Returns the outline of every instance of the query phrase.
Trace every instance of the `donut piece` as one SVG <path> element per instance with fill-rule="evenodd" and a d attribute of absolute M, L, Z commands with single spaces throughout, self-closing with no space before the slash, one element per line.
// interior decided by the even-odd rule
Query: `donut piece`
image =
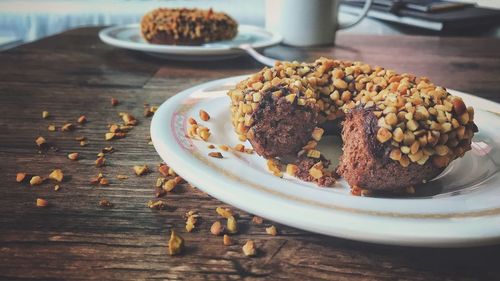
<path fill-rule="evenodd" d="M 207 10 L 196 9 L 176 8 L 159 8 L 145 14 L 141 21 L 141 32 L 144 39 L 151 43 L 157 44 L 180 45 L 199 45 L 210 42 L 224 40 L 230 40 L 236 36 L 238 25 L 236 21 L 225 13 L 215 12 L 211 9 Z"/>
<path fill-rule="evenodd" d="M 285 158 L 292 154 L 300 158 L 308 157 L 317 163 L 309 178 L 301 172 L 300 178 L 320 183 L 320 173 L 315 167 L 322 166 L 324 156 L 315 148 L 323 134 L 331 133 L 340 120 L 344 120 L 342 134 L 344 150 L 337 173 L 345 178 L 350 185 L 365 189 L 400 192 L 408 187 L 431 179 L 437 175 L 452 161 L 471 149 L 471 140 L 477 128 L 473 121 L 474 109 L 466 106 L 460 98 L 449 94 L 444 88 L 436 86 L 424 77 L 416 77 L 410 74 L 403 74 L 358 62 L 343 61 L 321 58 L 312 63 L 279 62 L 272 68 L 266 68 L 241 82 L 228 92 L 231 99 L 231 119 L 240 140 L 244 141 L 248 139 L 258 154 L 266 158 Z"/>

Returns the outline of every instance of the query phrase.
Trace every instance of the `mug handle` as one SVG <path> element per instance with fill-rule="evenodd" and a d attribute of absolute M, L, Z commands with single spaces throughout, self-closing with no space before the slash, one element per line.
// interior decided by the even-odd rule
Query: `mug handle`
<path fill-rule="evenodd" d="M 353 22 L 341 24 L 340 22 L 338 25 L 338 29 L 343 29 L 351 27 L 357 24 L 367 15 L 372 4 L 373 0 L 365 0 L 365 3 L 361 12 L 358 16 Z"/>

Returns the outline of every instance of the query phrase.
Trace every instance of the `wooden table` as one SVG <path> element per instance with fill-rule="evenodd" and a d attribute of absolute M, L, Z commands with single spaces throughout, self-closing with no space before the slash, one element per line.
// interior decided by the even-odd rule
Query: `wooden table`
<path fill-rule="evenodd" d="M 346 280 L 399 279 L 408 280 L 477 279 L 500 280 L 500 246 L 460 249 L 409 248 L 369 244 L 319 235 L 277 224 L 279 235 L 274 237 L 265 234 L 264 228 L 273 222 L 266 221 L 261 225 L 251 224 L 251 215 L 239 210 L 241 231 L 235 238 L 237 245 L 224 247 L 221 238 L 210 234 L 209 227 L 217 218 L 215 208 L 225 204 L 187 185 L 164 197 L 170 208 L 161 211 L 151 210 L 144 204 L 155 197 L 156 166 L 161 160 L 148 140 L 150 118 L 143 117 L 143 103 L 158 104 L 181 90 L 209 80 L 256 71 L 263 67 L 247 57 L 219 62 L 193 62 L 187 63 L 159 60 L 146 55 L 110 47 L 101 43 L 97 37 L 98 28 L 86 28 L 71 31 L 0 53 L 0 171 L 0 278 L 6 280 L 35 279 L 42 280 L 55 279 L 136 280 L 140 279 L 277 280 L 285 279 L 294 280 L 337 279 Z M 297 57 L 313 59 L 321 55 L 366 62 L 430 77 L 439 84 L 500 102 L 500 39 L 483 39 L 389 36 L 355 36 L 341 35 L 336 47 L 293 50 L 281 47 L 270 49 L 267 53 L 278 55 L 291 54 Z M 104 140 L 107 124 L 120 121 L 118 112 L 130 112 L 138 118 L 140 124 L 125 138 L 111 143 Z M 59 191 L 55 191 L 53 182 L 33 187 L 15 182 L 16 173 L 23 171 L 31 174 L 46 175 L 55 168 L 62 168 L 66 177 Z M 185 238 L 187 247 L 183 255 L 172 257 L 167 254 L 167 242 L 170 229 L 175 229 Z M 66 122 L 75 122 L 80 115 L 87 115 L 89 122 L 72 132 L 49 132 L 46 127 L 53 122 L 59 127 Z M 183 215 L 190 210 L 197 210 L 203 219 L 193 233 L 186 233 Z M 107 156 L 107 166 L 97 169 L 93 163 L 99 150 L 111 144 L 117 151 Z M 240 246 L 248 239 L 253 239 L 260 250 L 256 258 L 244 257 Z M 39 153 L 34 141 L 40 134 L 59 150 Z M 100 171 L 112 182 L 109 186 L 92 186 L 89 180 Z M 155 171 L 143 177 L 134 176 L 132 166 L 148 164 Z M 36 198 L 46 198 L 51 205 L 47 208 L 35 208 Z M 115 205 L 110 209 L 102 208 L 97 204 L 105 197 Z M 86 147 L 80 147 L 74 137 L 82 135 L 90 141 Z M 69 152 L 80 152 L 80 161 L 72 161 L 67 158 Z M 121 101 L 116 108 L 110 105 L 111 96 Z M 45 109 L 52 115 L 47 121 L 40 116 Z M 117 180 L 117 174 L 130 175 L 127 180 Z"/>

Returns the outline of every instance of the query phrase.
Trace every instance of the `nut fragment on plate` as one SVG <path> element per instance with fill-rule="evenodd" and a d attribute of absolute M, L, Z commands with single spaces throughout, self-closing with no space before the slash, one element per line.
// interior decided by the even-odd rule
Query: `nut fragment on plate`
<path fill-rule="evenodd" d="M 199 112 L 199 116 L 201 120 L 206 121 L 208 121 L 210 119 L 210 115 L 205 111 L 204 110 L 200 110 Z"/>
<path fill-rule="evenodd" d="M 44 137 L 40 136 L 35 140 L 35 144 L 36 143 L 38 147 L 41 147 L 47 144 L 46 139 Z"/>
<path fill-rule="evenodd" d="M 62 182 L 64 177 L 64 175 L 61 169 L 55 169 L 49 174 L 49 178 L 58 182 Z"/>
<path fill-rule="evenodd" d="M 277 228 L 273 225 L 269 227 L 268 227 L 265 229 L 267 234 L 274 236 L 278 235 L 277 234 Z"/>
<path fill-rule="evenodd" d="M 169 255 L 173 256 L 181 253 L 184 247 L 184 239 L 180 236 L 176 234 L 174 230 L 171 230 L 171 235 L 168 244 L 168 251 Z"/>
<path fill-rule="evenodd" d="M 228 233 L 233 234 L 234 234 L 238 232 L 238 227 L 236 219 L 233 217 L 235 216 L 231 216 L 227 218 L 227 223 L 226 228 Z"/>
<path fill-rule="evenodd" d="M 219 159 L 223 158 L 223 155 L 219 152 L 211 152 L 207 154 L 209 155 L 208 156 L 215 158 L 219 158 Z"/>
<path fill-rule="evenodd" d="M 87 117 L 85 115 L 81 115 L 77 120 L 78 123 L 81 124 L 85 124 L 87 121 Z"/>
<path fill-rule="evenodd" d="M 239 144 L 235 145 L 234 149 L 235 151 L 244 152 L 245 150 L 245 146 L 242 144 Z"/>
<path fill-rule="evenodd" d="M 112 106 L 117 106 L 119 104 L 119 100 L 117 99 L 112 97 L 110 101 Z"/>
<path fill-rule="evenodd" d="M 280 177 L 284 176 L 283 175 L 282 171 L 282 166 L 277 160 L 273 159 L 268 159 L 266 163 L 267 163 L 267 167 L 269 171 L 273 173 L 273 175 Z"/>
<path fill-rule="evenodd" d="M 147 204 L 148 208 L 153 209 L 159 210 L 163 210 L 166 209 L 167 205 L 163 200 L 150 200 Z"/>
<path fill-rule="evenodd" d="M 79 153 L 70 153 L 69 155 L 68 153 L 68 158 L 71 160 L 75 161 L 78 160 L 79 156 Z"/>
<path fill-rule="evenodd" d="M 225 145 L 219 145 L 219 148 L 224 151 L 229 151 L 230 147 L 229 149 L 229 146 Z"/>
<path fill-rule="evenodd" d="M 218 235 L 222 234 L 223 230 L 223 226 L 220 221 L 215 221 L 212 225 L 210 229 L 210 232 L 214 235 Z"/>
<path fill-rule="evenodd" d="M 114 207 L 114 204 L 109 201 L 110 200 L 105 199 L 101 199 L 99 202 L 99 206 L 105 208 L 110 208 Z"/>
<path fill-rule="evenodd" d="M 38 176 L 33 176 L 30 180 L 30 185 L 33 186 L 39 185 L 43 183 L 44 179 L 42 177 Z"/>
<path fill-rule="evenodd" d="M 46 118 L 50 117 L 50 115 L 48 111 L 43 111 L 42 114 L 42 118 L 44 119 L 48 119 Z"/>
<path fill-rule="evenodd" d="M 21 183 L 19 182 L 23 182 L 26 179 L 27 173 L 20 172 L 16 174 L 16 182 Z"/>
<path fill-rule="evenodd" d="M 135 173 L 137 176 L 141 176 L 149 172 L 149 169 L 147 165 L 135 165 L 133 168 Z"/>
<path fill-rule="evenodd" d="M 248 240 L 242 248 L 243 252 L 245 256 L 255 256 L 257 251 L 257 250 L 253 241 L 252 240 Z"/>
<path fill-rule="evenodd" d="M 67 132 L 71 131 L 75 128 L 73 124 L 71 123 L 67 123 L 65 124 L 61 127 L 61 131 L 63 132 Z"/>
<path fill-rule="evenodd" d="M 223 239 L 223 243 L 225 246 L 229 246 L 233 244 L 232 238 L 228 235 L 226 234 L 224 234 Z"/>
<path fill-rule="evenodd" d="M 36 201 L 36 206 L 39 207 L 48 207 L 49 204 L 47 200 L 41 198 L 37 198 Z"/>
<path fill-rule="evenodd" d="M 297 165 L 293 164 L 287 164 L 286 169 L 286 173 L 292 176 L 295 176 L 299 169 Z"/>

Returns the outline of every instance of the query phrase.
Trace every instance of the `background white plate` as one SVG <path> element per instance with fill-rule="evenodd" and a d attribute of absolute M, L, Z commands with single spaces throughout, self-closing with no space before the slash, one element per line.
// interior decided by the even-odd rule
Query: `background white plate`
<path fill-rule="evenodd" d="M 260 49 L 278 44 L 282 41 L 282 36 L 271 33 L 262 28 L 248 25 L 240 25 L 238 28 L 238 34 L 233 40 L 221 41 L 204 44 L 199 46 L 165 45 L 148 43 L 142 38 L 139 24 L 131 24 L 122 26 L 115 26 L 104 29 L 99 32 L 100 39 L 107 44 L 117 47 L 133 50 L 146 52 L 153 55 L 170 59 L 183 60 L 197 60 L 218 59 L 238 56 L 245 53 L 243 50 L 232 48 L 244 43 L 249 44 L 255 49 Z"/>
<path fill-rule="evenodd" d="M 448 91 L 463 98 L 466 103 L 475 107 L 475 120 L 480 132 L 474 137 L 473 151 L 466 152 L 466 156 L 453 162 L 437 179 L 428 183 L 424 189 L 434 190 L 438 193 L 404 198 L 387 198 L 359 197 L 350 195 L 348 185 L 342 179 L 333 188 L 323 188 L 288 177 L 281 179 L 270 174 L 266 168 L 265 160 L 257 155 L 207 148 L 208 144 L 235 146 L 239 142 L 230 121 L 229 99 L 226 95 L 227 89 L 246 77 L 240 76 L 210 82 L 185 90 L 166 101 L 155 114 L 151 126 L 151 135 L 157 152 L 173 169 L 189 182 L 220 200 L 254 214 L 285 224 L 314 232 L 356 240 L 379 243 L 401 245 L 445 247 L 458 247 L 489 244 L 500 242 L 500 177 L 498 172 L 500 165 L 500 116 L 491 112 L 500 112 L 500 105 L 486 100 L 453 90 Z M 190 116 L 211 129 L 212 135 L 209 143 L 186 138 L 187 120 Z M 201 121 L 198 116 L 199 109 L 205 109 L 212 118 L 206 122 Z M 340 145 L 338 141 L 327 153 L 333 161 L 335 154 L 339 154 Z M 223 159 L 211 158 L 207 154 L 212 151 L 222 151 Z"/>

